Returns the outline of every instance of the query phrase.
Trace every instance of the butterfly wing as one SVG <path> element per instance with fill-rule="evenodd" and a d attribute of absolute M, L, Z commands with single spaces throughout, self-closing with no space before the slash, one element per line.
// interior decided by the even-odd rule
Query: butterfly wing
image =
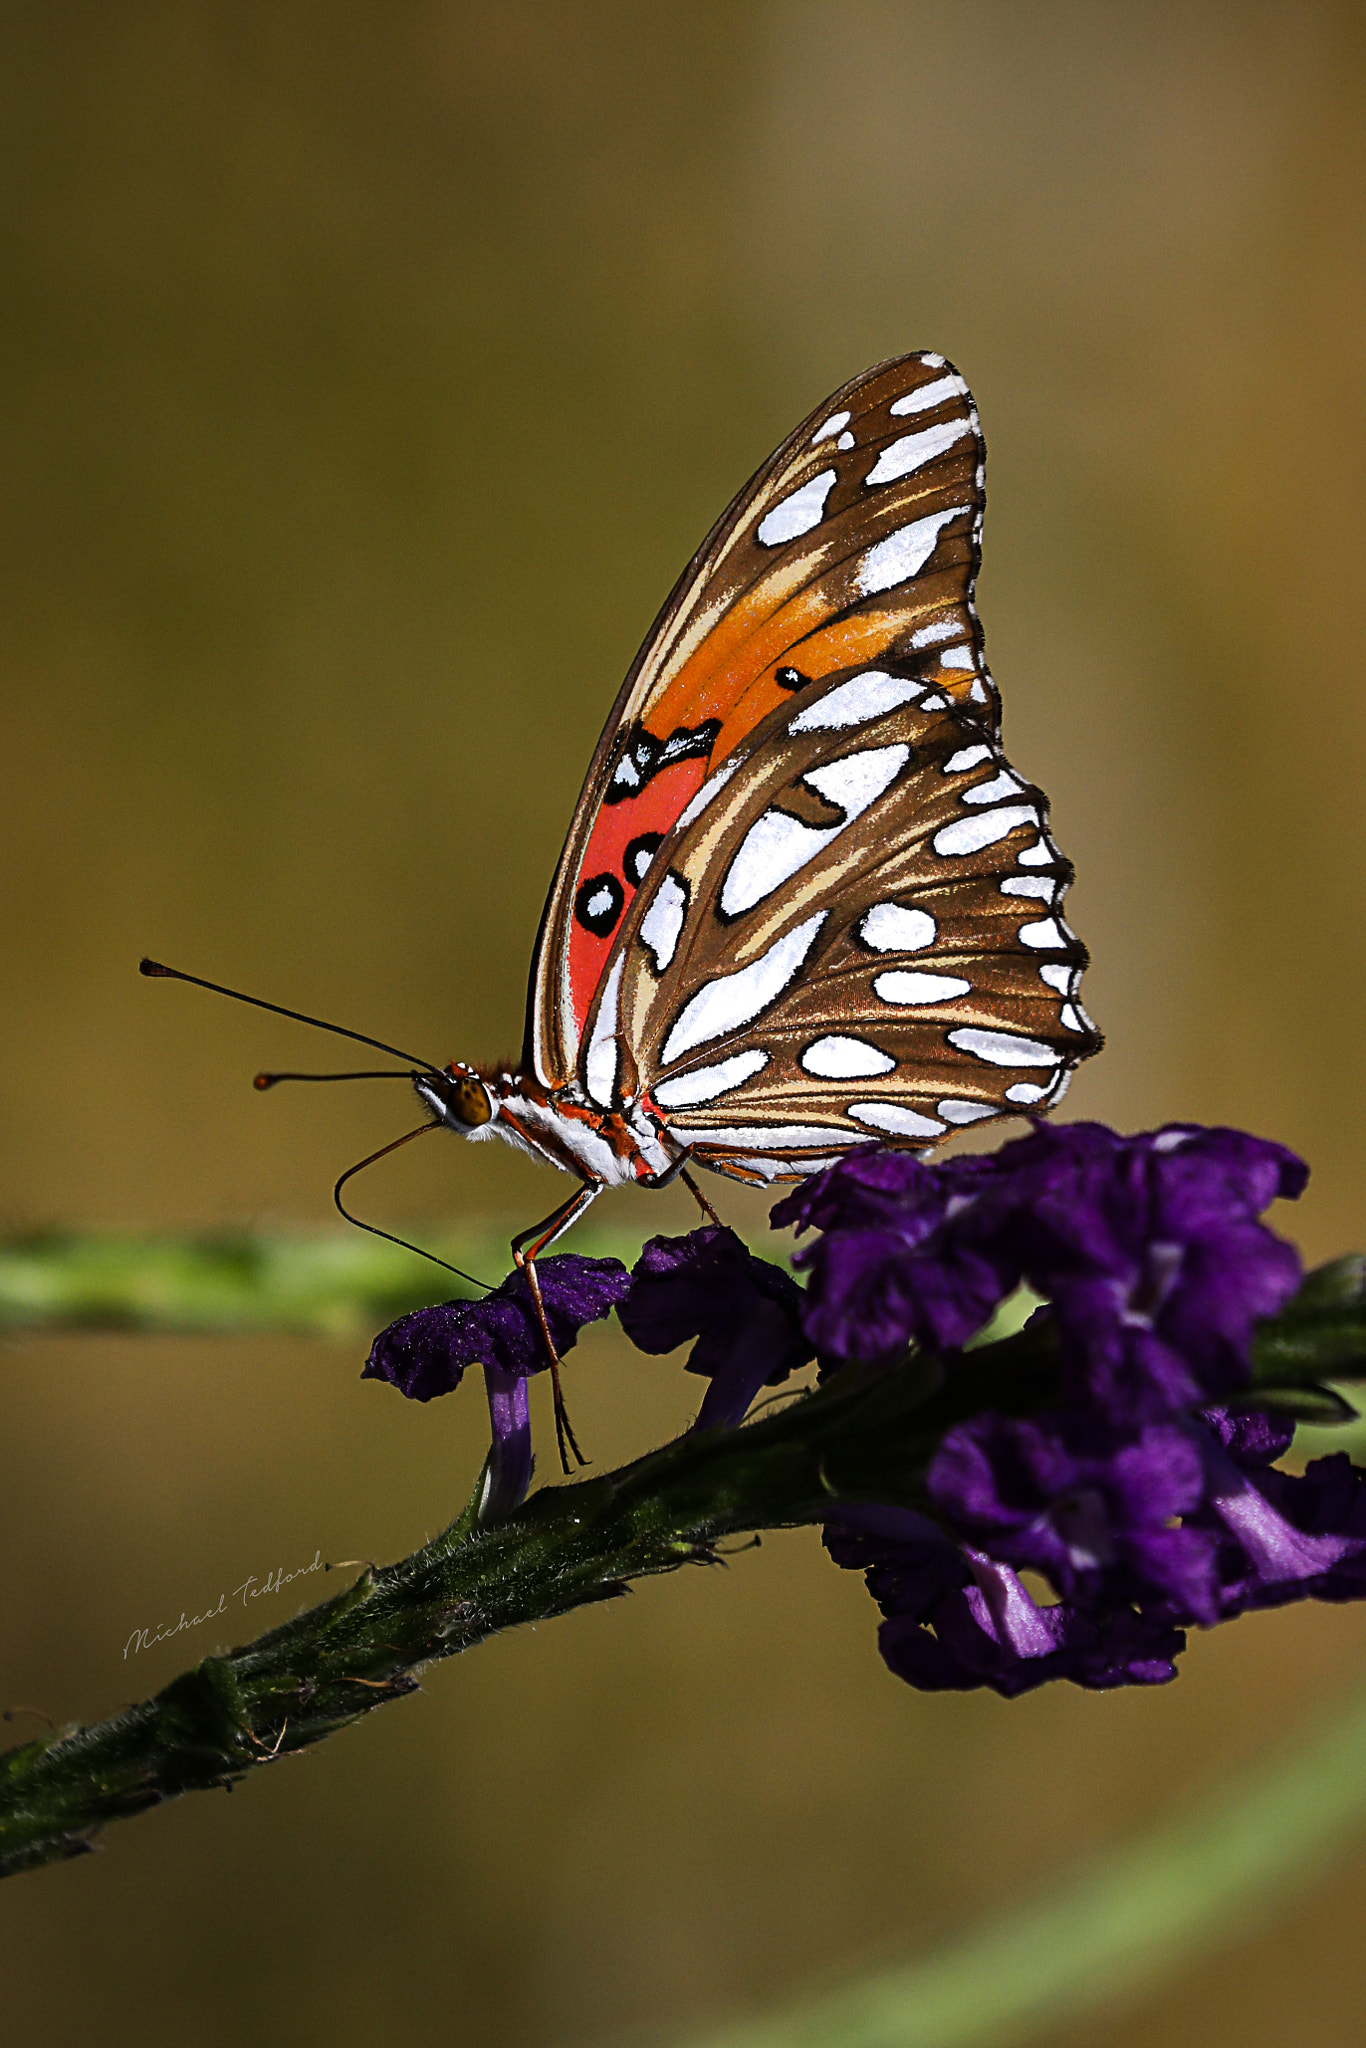
<path fill-rule="evenodd" d="M 981 1118 L 1047 1108 L 1060 1096 L 1073 1066 L 1101 1044 L 1076 997 L 1087 953 L 1059 915 L 1071 870 L 1048 834 L 1045 797 L 1011 770 L 990 727 L 966 718 L 922 664 L 889 662 L 840 672 L 771 711 L 669 831 L 624 921 L 605 980 L 590 1009 L 583 1067 L 585 1088 L 601 1106 L 643 1095 L 701 1162 L 745 1180 L 796 1177 L 857 1143 L 898 1138 L 926 1146 Z"/>
<path fill-rule="evenodd" d="M 984 663 L 972 592 L 979 564 L 985 456 L 972 399 L 962 378 L 937 354 L 917 354 L 875 367 L 845 386 L 801 424 L 737 496 L 678 581 L 626 679 L 595 752 L 547 901 L 532 968 L 523 1063 L 549 1088 L 583 1079 L 589 1016 L 644 875 L 706 781 L 781 726 L 787 707 L 825 681 L 862 669 L 910 667 L 996 737 L 1000 706 Z"/>

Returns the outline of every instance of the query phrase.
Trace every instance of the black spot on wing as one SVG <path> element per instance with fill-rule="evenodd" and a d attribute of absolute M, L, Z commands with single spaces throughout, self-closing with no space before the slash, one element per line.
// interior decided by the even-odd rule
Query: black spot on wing
<path fill-rule="evenodd" d="M 620 918 L 625 898 L 621 882 L 613 873 L 604 873 L 582 882 L 575 899 L 575 916 L 578 922 L 597 937 L 604 938 L 610 935 Z"/>
<path fill-rule="evenodd" d="M 687 759 L 708 757 L 721 728 L 720 719 L 709 719 L 694 728 L 679 727 L 665 740 L 658 739 L 641 725 L 629 730 L 602 800 L 609 805 L 635 798 L 642 792 L 657 773 Z"/>
<path fill-rule="evenodd" d="M 634 888 L 643 881 L 655 853 L 662 842 L 662 835 L 656 831 L 640 835 L 630 841 L 623 856 L 623 873 L 628 886 Z"/>

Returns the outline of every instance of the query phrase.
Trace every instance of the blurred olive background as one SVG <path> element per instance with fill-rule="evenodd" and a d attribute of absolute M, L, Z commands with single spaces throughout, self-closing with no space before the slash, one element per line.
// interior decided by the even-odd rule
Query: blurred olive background
<path fill-rule="evenodd" d="M 1174 1116 L 1240 1123 L 1295 1145 L 1315 1169 L 1291 1228 L 1313 1258 L 1362 1243 L 1363 751 L 1363 11 L 1354 5 L 511 4 L 9 4 L 0 24 L 4 398 L 0 645 L 3 674 L 3 1227 L 326 1222 L 334 1175 L 412 1117 L 399 1089 L 250 1094 L 255 1067 L 331 1061 L 316 1035 L 134 972 L 143 951 L 446 1059 L 515 1048 L 539 905 L 606 706 L 660 600 L 716 511 L 805 410 L 867 363 L 917 346 L 945 351 L 972 381 L 991 451 L 982 609 L 1014 760 L 1050 790 L 1108 1051 L 1077 1079 L 1066 1112 L 1135 1127 Z M 1366 1667 L 1366 1614 L 1290 1609 L 1193 1642 L 1178 1686 L 1146 1695 L 920 1698 L 880 1667 L 871 1602 L 805 1531 L 434 1669 L 423 1694 L 226 1797 L 198 1797 L 110 1832 L 101 1855 L 14 1881 L 3 1894 L 7 2040 L 574 2043 L 746 2010 L 811 1978 L 927 1948 L 1246 1764 Z M 214 1647 L 212 1627 L 129 1658 L 126 1639 L 282 1566 L 404 1554 L 462 1503 L 486 1432 L 477 1388 L 423 1410 L 359 1379 L 358 1345 L 58 1337 L 4 1347 L 2 1695 L 65 1720 L 108 1713 Z M 1359 2040 L 1366 1849 L 1257 1930 L 1103 2023 L 1114 2044 Z M 558 1188 L 527 1160 L 444 1143 L 403 1152 L 364 1183 L 364 1212 L 399 1229 L 428 1217 L 540 1215 Z M 569 1369 L 576 1425 L 601 1468 L 682 1425 L 697 1384 L 598 1330 Z M 617 1197 L 610 1221 L 641 1234 L 687 1222 L 674 1197 Z M 256 1601 L 220 1643 L 294 1611 L 291 1590 Z M 766 1205 L 722 1187 L 722 1207 L 757 1242 Z"/>

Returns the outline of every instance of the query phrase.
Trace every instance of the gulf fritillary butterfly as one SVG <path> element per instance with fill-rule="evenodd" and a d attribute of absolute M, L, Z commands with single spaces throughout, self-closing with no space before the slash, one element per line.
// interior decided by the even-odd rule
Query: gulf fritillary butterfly
<path fill-rule="evenodd" d="M 1008 765 L 973 599 L 984 509 L 984 443 L 967 383 L 940 354 L 918 353 L 873 367 L 843 387 L 798 427 L 733 500 L 677 583 L 626 678 L 591 762 L 543 913 L 531 974 L 524 1050 L 515 1070 L 453 1063 L 412 1078 L 439 1122 L 474 1139 L 498 1137 L 576 1176 L 578 1191 L 513 1246 L 519 1265 L 534 1261 L 607 1186 L 669 1182 L 692 1162 L 745 1183 L 799 1179 L 857 1146 L 889 1141 L 928 1148 L 986 1117 L 1052 1108 L 1077 1064 L 1102 1044 L 1077 997 L 1087 953 L 1059 913 L 1073 871 L 1048 832 L 1046 797 Z"/>

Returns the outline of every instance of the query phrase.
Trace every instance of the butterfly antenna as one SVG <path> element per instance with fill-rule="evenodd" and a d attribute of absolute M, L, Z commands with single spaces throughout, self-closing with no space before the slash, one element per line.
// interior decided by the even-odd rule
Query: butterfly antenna
<path fill-rule="evenodd" d="M 282 1082 L 311 1082 L 344 1081 L 375 1078 L 400 1078 L 411 1081 L 413 1077 L 410 1069 L 404 1069 L 333 1072 L 260 1072 L 253 1077 L 253 1087 L 263 1092 Z"/>
<path fill-rule="evenodd" d="M 140 962 L 139 972 L 146 977 L 176 979 L 284 1017 L 355 1041 L 405 1061 L 411 1066 L 436 1074 L 443 1071 L 433 1063 L 372 1037 L 238 991 L 144 957 Z"/>
<path fill-rule="evenodd" d="M 374 1163 L 424 1134 L 444 1127 L 437 1121 L 429 1121 L 417 1127 L 358 1162 L 341 1175 L 334 1188 L 334 1203 L 341 1216 L 351 1224 L 424 1258 L 450 1272 L 485 1293 L 492 1292 L 492 1287 L 426 1250 L 357 1217 L 346 1208 L 341 1199 L 341 1192 L 349 1180 Z"/>

